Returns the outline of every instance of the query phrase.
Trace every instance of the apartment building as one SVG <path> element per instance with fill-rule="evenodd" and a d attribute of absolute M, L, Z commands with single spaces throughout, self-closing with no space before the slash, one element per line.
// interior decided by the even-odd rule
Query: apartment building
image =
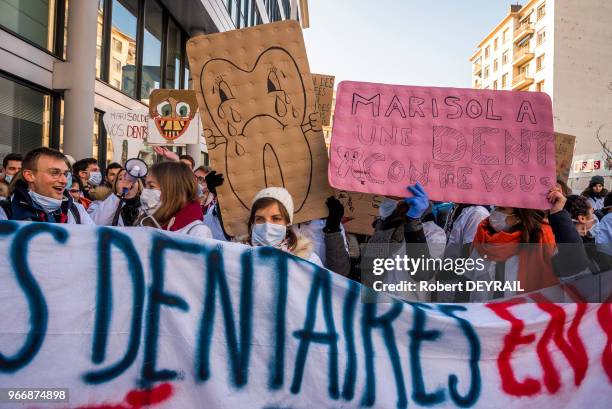
<path fill-rule="evenodd" d="M 308 0 L 39 0 L 21 1 L 0 0 L 0 159 L 10 152 L 24 152 L 42 145 L 57 148 L 78 158 L 94 156 L 103 164 L 113 161 L 111 140 L 106 135 L 101 119 L 105 111 L 113 109 L 147 109 L 149 91 L 156 88 L 187 89 L 191 87 L 189 67 L 184 48 L 188 38 L 197 34 L 218 32 L 286 19 L 298 19 L 304 28 L 308 27 Z M 188 147 L 187 151 L 201 163 L 207 162 L 204 140 L 199 146 Z"/>
<path fill-rule="evenodd" d="M 472 87 L 480 89 L 538 91 L 548 93 L 553 101 L 554 125 L 556 131 L 577 136 L 575 155 L 595 155 L 601 152 L 601 147 L 597 139 L 597 135 L 612 142 L 612 27 L 612 2 L 597 0 L 529 0 L 523 5 L 514 4 L 510 6 L 507 14 L 483 39 L 477 46 L 477 50 L 470 58 L 472 65 Z"/>

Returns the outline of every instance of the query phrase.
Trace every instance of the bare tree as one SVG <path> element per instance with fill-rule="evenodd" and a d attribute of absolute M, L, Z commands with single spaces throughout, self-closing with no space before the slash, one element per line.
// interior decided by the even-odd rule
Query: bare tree
<path fill-rule="evenodd" d="M 602 147 L 604 155 L 605 155 L 606 165 L 607 169 L 612 169 L 612 147 L 610 147 L 608 143 L 610 141 L 604 141 L 602 138 L 602 132 L 601 132 L 605 125 L 601 125 L 598 129 L 596 133 L 596 137 L 598 141 Z"/>

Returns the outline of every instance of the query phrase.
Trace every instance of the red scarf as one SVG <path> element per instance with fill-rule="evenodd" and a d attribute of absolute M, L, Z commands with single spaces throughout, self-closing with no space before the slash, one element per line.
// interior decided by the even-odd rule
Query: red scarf
<path fill-rule="evenodd" d="M 552 266 L 552 258 L 556 245 L 555 239 L 551 228 L 548 222 L 542 222 L 540 237 L 538 243 L 521 243 L 522 231 L 509 232 L 491 232 L 488 218 L 480 222 L 473 242 L 473 246 L 481 256 L 487 255 L 487 259 L 498 262 L 504 262 L 511 257 L 518 254 L 519 258 L 518 277 L 522 287 L 527 292 L 534 291 L 558 284 L 558 279 L 555 275 Z"/>
<path fill-rule="evenodd" d="M 203 217 L 202 209 L 198 201 L 191 201 L 186 204 L 170 221 L 167 226 L 163 226 L 163 230 L 175 231 L 179 230 L 183 228 L 193 222 L 197 220 L 202 221 Z"/>

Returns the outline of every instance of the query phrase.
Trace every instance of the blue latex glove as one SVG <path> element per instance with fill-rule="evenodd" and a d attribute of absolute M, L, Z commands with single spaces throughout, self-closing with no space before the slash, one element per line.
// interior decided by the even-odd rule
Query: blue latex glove
<path fill-rule="evenodd" d="M 406 215 L 411 218 L 416 219 L 420 218 L 429 206 L 429 199 L 423 187 L 418 183 L 413 186 L 408 186 L 407 188 L 413 195 L 413 197 L 403 199 L 410 207 Z"/>

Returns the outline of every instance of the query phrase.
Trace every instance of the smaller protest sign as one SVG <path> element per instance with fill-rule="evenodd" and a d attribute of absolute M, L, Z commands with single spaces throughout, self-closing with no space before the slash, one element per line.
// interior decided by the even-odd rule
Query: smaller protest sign
<path fill-rule="evenodd" d="M 335 190 L 333 194 L 340 200 L 344 207 L 344 213 L 345 219 L 343 224 L 346 231 L 350 233 L 369 235 L 373 235 L 373 222 L 379 214 L 379 205 L 385 196 L 339 190 Z"/>
<path fill-rule="evenodd" d="M 316 98 L 316 103 L 315 107 L 316 111 L 320 113 L 323 126 L 329 126 L 331 118 L 331 110 L 333 98 L 333 90 L 335 77 L 333 76 L 318 74 L 311 74 L 313 81 Z"/>
<path fill-rule="evenodd" d="M 125 110 L 110 110 L 105 113 L 103 117 L 103 121 L 107 134 L 112 139 L 113 153 L 114 160 L 123 163 L 129 158 L 138 157 L 140 153 L 144 148 L 144 144 L 148 137 L 148 115 L 146 111 L 123 109 Z"/>
<path fill-rule="evenodd" d="M 202 131 L 199 117 L 197 100 L 195 91 L 190 90 L 160 89 L 156 89 L 151 92 L 150 97 L 149 113 L 150 119 L 148 125 L 149 134 L 148 143 L 159 145 L 176 145 L 197 144 Z"/>
<path fill-rule="evenodd" d="M 567 183 L 571 167 L 576 136 L 555 132 L 556 158 L 556 173 L 557 177 Z"/>

